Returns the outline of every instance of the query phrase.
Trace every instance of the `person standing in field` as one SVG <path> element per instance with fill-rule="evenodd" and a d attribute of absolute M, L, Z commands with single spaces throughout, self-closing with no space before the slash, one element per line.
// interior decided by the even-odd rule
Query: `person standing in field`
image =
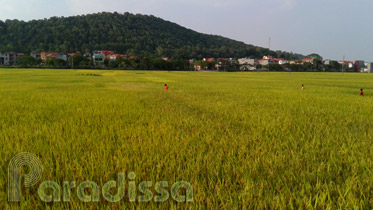
<path fill-rule="evenodd" d="M 363 89 L 360 89 L 360 96 L 364 96 Z"/>
<path fill-rule="evenodd" d="M 167 84 L 165 84 L 165 91 L 168 91 L 169 88 Z"/>
<path fill-rule="evenodd" d="M 304 84 L 302 84 L 302 90 L 304 90 Z"/>

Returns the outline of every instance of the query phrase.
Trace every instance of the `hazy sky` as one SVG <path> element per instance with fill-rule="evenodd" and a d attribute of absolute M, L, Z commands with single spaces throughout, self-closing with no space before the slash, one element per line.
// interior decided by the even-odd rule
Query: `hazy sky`
<path fill-rule="evenodd" d="M 373 9 L 373 0 L 367 0 L 11 0 L 0 0 L 0 20 L 13 19 L 26 20 L 48 18 L 52 16 L 68 16 L 107 11 L 128 12 L 154 15 L 200 32 L 220 35 L 251 44 L 268 48 L 269 36 L 272 40 L 271 49 L 289 51 L 305 54 L 318 53 L 324 57 L 338 60 L 342 60 L 343 56 L 350 60 L 363 59 L 367 61 L 373 61 L 373 41 L 372 37 L 373 33 L 371 10 Z"/>

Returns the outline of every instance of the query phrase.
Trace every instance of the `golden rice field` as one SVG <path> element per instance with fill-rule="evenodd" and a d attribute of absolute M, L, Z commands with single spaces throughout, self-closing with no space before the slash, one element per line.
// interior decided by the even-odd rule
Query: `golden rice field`
<path fill-rule="evenodd" d="M 228 73 L 194 72 L 59 70 L 0 69 L 0 209 L 235 209 L 373 209 L 373 75 L 348 73 L 268 73 L 258 72 Z M 97 183 L 100 188 L 109 181 L 117 181 L 120 172 L 125 174 L 124 198 L 117 202 L 108 202 L 100 193 L 98 202 L 84 202 L 79 199 L 76 189 L 71 189 L 71 201 L 44 202 L 37 193 L 43 181 L 53 181 L 62 187 L 64 181 L 80 183 L 90 181 Z M 21 151 L 35 154 L 40 160 L 44 168 L 41 180 L 32 187 L 22 186 L 21 202 L 8 202 L 8 165 L 12 158 Z M 172 184 L 182 180 L 190 183 L 193 188 L 193 202 L 178 202 L 170 197 L 165 202 L 156 202 L 154 198 L 157 194 L 155 184 L 160 181 L 167 181 L 169 186 L 162 188 L 170 193 Z M 141 202 L 139 196 L 145 195 L 139 186 L 142 181 L 151 181 L 147 188 L 154 197 L 146 202 Z M 131 201 L 130 183 L 135 184 L 135 200 Z M 31 170 L 23 166 L 21 174 L 26 174 Z M 95 190 L 85 189 L 85 194 L 90 195 Z M 360 88 L 364 88 L 364 97 L 359 96 Z M 170 86 L 169 92 L 164 90 L 165 82 Z M 187 189 L 181 189 L 179 195 L 186 194 Z M 49 188 L 45 193 L 51 195 L 53 191 Z M 133 171 L 136 178 L 128 176 Z M 116 193 L 116 189 L 111 189 L 112 195 Z M 303 83 L 306 90 L 300 90 Z"/>

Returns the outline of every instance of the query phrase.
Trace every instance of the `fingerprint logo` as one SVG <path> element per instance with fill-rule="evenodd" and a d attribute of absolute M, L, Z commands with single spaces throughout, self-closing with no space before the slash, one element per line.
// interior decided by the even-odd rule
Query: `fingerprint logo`
<path fill-rule="evenodd" d="M 28 167 L 28 173 L 24 175 L 24 187 L 31 187 L 38 183 L 42 176 L 42 171 L 43 169 L 42 164 L 38 157 L 33 154 L 29 153 L 20 153 L 13 157 L 8 166 L 8 201 L 13 202 L 20 202 L 22 195 L 22 167 Z"/>

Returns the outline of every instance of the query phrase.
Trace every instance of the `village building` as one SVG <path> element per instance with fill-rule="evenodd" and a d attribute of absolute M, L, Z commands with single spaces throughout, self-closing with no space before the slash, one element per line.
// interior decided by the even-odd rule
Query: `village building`
<path fill-rule="evenodd" d="M 239 59 L 238 60 L 238 64 L 241 65 L 255 65 L 255 59 L 247 58 L 241 58 Z"/>
<path fill-rule="evenodd" d="M 59 54 L 60 53 L 52 52 L 41 52 L 41 55 L 40 56 L 42 61 L 45 62 L 49 59 L 55 59 Z"/>
<path fill-rule="evenodd" d="M 340 64 L 345 68 L 349 68 L 350 69 L 354 68 L 354 62 L 350 61 L 341 61 L 337 62 Z"/>
<path fill-rule="evenodd" d="M 108 60 L 110 60 L 110 58 L 113 54 L 114 56 L 114 51 L 106 50 L 102 50 L 98 53 L 101 54 L 105 55 L 105 59 Z"/>
<path fill-rule="evenodd" d="M 30 53 L 30 56 L 36 59 L 41 59 L 41 53 Z"/>
<path fill-rule="evenodd" d="M 5 59 L 5 55 L 1 53 L 0 54 L 0 65 L 4 65 Z"/>
<path fill-rule="evenodd" d="M 62 60 L 67 61 L 67 56 L 68 55 L 64 54 L 61 53 L 57 55 L 55 59 L 59 59 Z"/>
<path fill-rule="evenodd" d="M 323 61 L 323 64 L 326 65 L 330 65 L 331 61 L 330 59 L 327 59 Z"/>
<path fill-rule="evenodd" d="M 77 52 L 69 53 L 66 55 L 69 57 L 74 56 L 81 55 L 81 54 L 78 50 Z"/>
<path fill-rule="evenodd" d="M 303 58 L 302 61 L 303 65 L 305 63 L 309 63 L 313 64 L 314 62 L 314 58 Z"/>
<path fill-rule="evenodd" d="M 196 64 L 195 63 L 194 68 L 196 71 L 201 71 L 202 69 L 202 65 L 200 64 Z"/>
<path fill-rule="evenodd" d="M 271 59 L 273 60 L 272 63 L 275 63 L 281 65 L 287 64 L 290 62 L 288 60 L 281 58 L 277 58 L 275 59 Z"/>
<path fill-rule="evenodd" d="M 263 56 L 263 59 L 268 60 L 272 59 L 274 57 L 270 56 Z"/>
<path fill-rule="evenodd" d="M 288 63 L 293 64 L 302 64 L 302 61 L 298 60 L 292 60 Z"/>
<path fill-rule="evenodd" d="M 361 72 L 365 67 L 365 61 L 361 60 L 356 60 L 355 63 L 355 72 Z"/>
<path fill-rule="evenodd" d="M 373 73 L 373 63 L 367 63 L 367 71 L 365 72 L 369 73 Z"/>
<path fill-rule="evenodd" d="M 215 62 L 215 59 L 213 58 L 203 58 L 203 61 L 206 62 Z"/>
<path fill-rule="evenodd" d="M 18 54 L 14 52 L 8 52 L 10 53 L 5 53 L 4 56 L 4 65 L 15 65 L 17 62 L 17 58 Z"/>
<path fill-rule="evenodd" d="M 119 58 L 124 58 L 122 59 L 129 57 L 127 55 L 115 54 L 113 55 L 111 55 L 110 58 L 111 61 L 116 61 L 118 57 Z"/>
<path fill-rule="evenodd" d="M 97 53 L 94 53 L 92 57 L 94 65 L 103 64 L 105 60 L 105 54 L 100 53 L 96 52 Z"/>
<path fill-rule="evenodd" d="M 264 65 L 269 65 L 270 64 L 270 60 L 268 59 L 260 59 L 256 62 L 259 62 L 257 63 L 263 66 Z"/>

